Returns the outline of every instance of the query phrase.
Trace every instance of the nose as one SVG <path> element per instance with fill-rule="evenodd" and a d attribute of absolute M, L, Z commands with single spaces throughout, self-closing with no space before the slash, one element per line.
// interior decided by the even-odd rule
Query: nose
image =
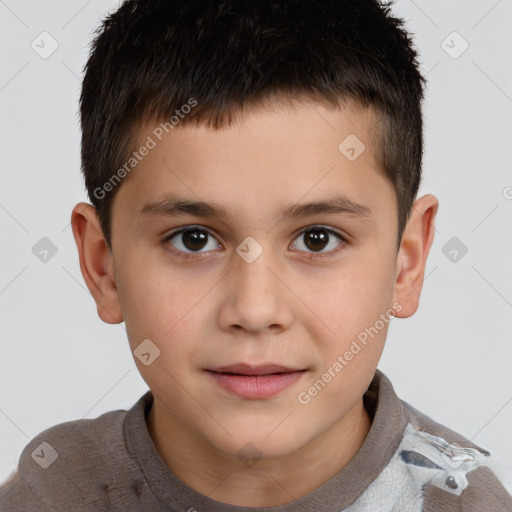
<path fill-rule="evenodd" d="M 265 249 L 255 260 L 245 259 L 237 253 L 233 254 L 232 268 L 226 277 L 228 281 L 219 314 L 219 321 L 223 330 L 236 331 L 245 331 L 254 334 L 261 333 L 267 330 L 278 331 L 287 329 L 292 322 L 293 318 L 291 303 L 293 295 L 284 283 L 282 270 L 270 250 Z"/>

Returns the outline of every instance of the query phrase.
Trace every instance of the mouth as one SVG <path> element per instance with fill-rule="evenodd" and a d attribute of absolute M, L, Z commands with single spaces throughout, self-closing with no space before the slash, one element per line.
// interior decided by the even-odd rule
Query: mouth
<path fill-rule="evenodd" d="M 233 365 L 225 366 L 213 369 L 206 370 L 222 374 L 227 374 L 251 376 L 259 375 L 261 376 L 295 372 L 298 371 L 306 371 L 303 369 L 296 369 L 274 364 L 269 364 L 254 366 L 243 363 L 239 363 Z"/>
<path fill-rule="evenodd" d="M 296 369 L 275 364 L 269 364 L 254 366 L 242 363 L 220 367 L 213 369 L 206 369 L 206 371 L 219 386 L 230 393 L 244 398 L 253 399 L 261 399 L 275 396 L 299 381 L 307 370 L 302 368 Z"/>

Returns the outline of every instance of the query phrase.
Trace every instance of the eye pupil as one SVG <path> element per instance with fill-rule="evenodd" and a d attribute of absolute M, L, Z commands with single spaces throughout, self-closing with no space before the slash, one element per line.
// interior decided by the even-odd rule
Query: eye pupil
<path fill-rule="evenodd" d="M 305 243 L 308 248 L 312 250 L 322 250 L 327 245 L 329 235 L 325 230 L 315 229 L 316 230 L 311 230 L 305 233 L 306 240 Z"/>
<path fill-rule="evenodd" d="M 190 250 L 196 250 L 204 248 L 208 239 L 208 233 L 202 230 L 187 230 L 182 233 L 182 237 L 184 245 Z"/>

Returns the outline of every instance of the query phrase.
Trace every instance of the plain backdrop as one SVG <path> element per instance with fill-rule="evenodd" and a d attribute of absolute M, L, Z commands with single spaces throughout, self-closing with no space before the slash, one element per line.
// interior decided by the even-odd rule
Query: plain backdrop
<path fill-rule="evenodd" d="M 422 69 L 429 82 L 424 106 L 425 124 L 424 176 L 420 194 L 433 193 L 440 201 L 435 238 L 428 261 L 420 308 L 412 318 L 393 320 L 380 368 L 390 378 L 398 395 L 418 409 L 484 447 L 506 462 L 512 458 L 512 139 L 511 0 L 399 0 L 393 10 L 405 19 L 419 51 Z M 95 418 L 106 411 L 130 408 L 148 388 L 137 371 L 123 325 L 106 325 L 97 317 L 96 306 L 83 281 L 69 221 L 73 205 L 87 199 L 80 171 L 80 135 L 77 110 L 81 76 L 93 30 L 107 13 L 118 6 L 116 1 L 86 0 L 0 0 L 0 124 L 1 128 L 0 247 L 1 383 L 0 406 L 0 482 L 16 467 L 20 451 L 39 432 L 58 423 L 83 418 Z M 45 263 L 37 257 L 38 244 L 52 247 Z"/>

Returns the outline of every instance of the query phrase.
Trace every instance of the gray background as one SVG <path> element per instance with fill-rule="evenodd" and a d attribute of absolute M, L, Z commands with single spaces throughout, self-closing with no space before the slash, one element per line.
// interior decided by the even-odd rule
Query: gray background
<path fill-rule="evenodd" d="M 415 0 L 397 1 L 394 11 L 405 17 L 420 52 L 422 68 L 429 81 L 425 106 L 425 140 L 424 181 L 419 194 L 433 193 L 440 201 L 435 240 L 429 257 L 420 309 L 411 319 L 395 319 L 390 328 L 386 350 L 379 366 L 391 379 L 399 396 L 430 416 L 490 450 L 506 462 L 512 458 L 512 336 L 512 162 L 511 137 L 512 101 L 511 42 L 512 0 Z M 1 43 L 0 92 L 1 160 L 0 217 L 2 240 L 0 245 L 1 377 L 0 416 L 0 482 L 15 468 L 21 449 L 39 432 L 61 422 L 83 418 L 94 418 L 107 411 L 130 408 L 147 389 L 129 351 L 124 324 L 113 326 L 102 323 L 80 273 L 77 252 L 69 224 L 71 209 L 78 201 L 88 201 L 80 173 L 77 103 L 82 69 L 93 29 L 107 12 L 118 5 L 118 1 L 92 0 L 40 1 L 0 0 L 0 25 Z M 47 246 L 50 239 L 57 253 L 37 254 Z M 59 46 L 48 56 L 53 44 Z"/>

